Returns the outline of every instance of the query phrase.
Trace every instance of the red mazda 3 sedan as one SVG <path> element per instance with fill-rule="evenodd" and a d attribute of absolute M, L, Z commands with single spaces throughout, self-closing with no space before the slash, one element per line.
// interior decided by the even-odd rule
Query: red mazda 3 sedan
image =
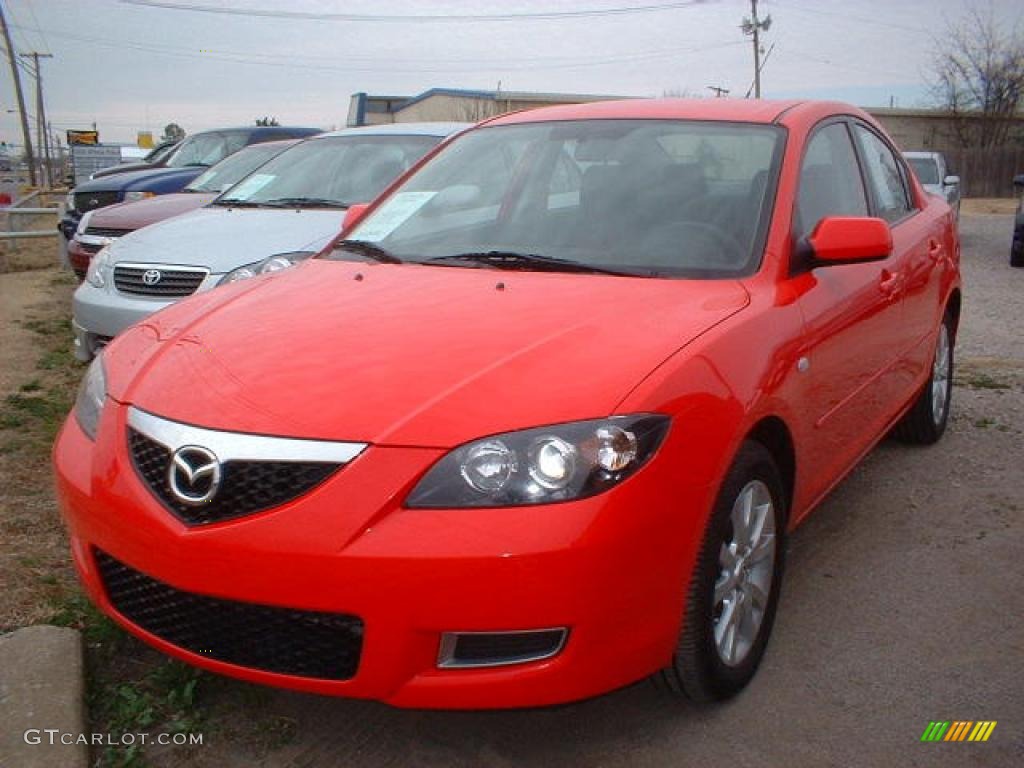
<path fill-rule="evenodd" d="M 367 208 L 353 208 L 343 240 L 298 268 L 204 293 L 151 317 L 116 339 L 89 370 L 53 456 L 77 569 L 93 600 L 126 629 L 168 654 L 218 673 L 293 689 L 381 700 L 398 706 L 463 708 L 543 705 L 596 695 L 658 672 L 679 693 L 704 702 L 734 695 L 751 679 L 765 650 L 779 598 L 787 535 L 889 431 L 920 444 L 940 439 L 949 414 L 953 348 L 960 312 L 959 245 L 950 207 L 925 194 L 884 132 L 865 112 L 839 103 L 637 100 L 540 109 L 488 120 L 428 156 Z"/>

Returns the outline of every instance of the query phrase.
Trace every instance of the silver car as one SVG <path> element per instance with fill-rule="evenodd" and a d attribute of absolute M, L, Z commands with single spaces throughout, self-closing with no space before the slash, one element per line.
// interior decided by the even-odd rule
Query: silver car
<path fill-rule="evenodd" d="M 282 152 L 202 208 L 141 228 L 112 242 L 93 257 L 84 282 L 74 293 L 73 314 L 76 358 L 87 361 L 116 334 L 153 313 L 185 297 L 228 283 L 287 268 L 319 252 L 340 232 L 347 207 L 352 204 L 369 202 L 442 140 L 470 126 L 465 123 L 410 123 L 348 129 L 311 137 Z"/>
<path fill-rule="evenodd" d="M 941 152 L 923 151 L 910 151 L 901 153 L 908 162 L 926 191 L 944 198 L 953 209 L 958 219 L 959 216 L 961 193 L 959 176 L 949 174 L 948 167 L 944 156 Z"/>

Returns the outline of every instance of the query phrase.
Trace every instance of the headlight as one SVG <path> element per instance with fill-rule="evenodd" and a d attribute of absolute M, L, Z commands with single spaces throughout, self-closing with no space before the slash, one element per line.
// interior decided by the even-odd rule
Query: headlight
<path fill-rule="evenodd" d="M 276 254 L 261 261 L 239 267 L 228 273 L 219 281 L 218 286 L 252 278 L 259 275 L 280 271 L 291 267 L 300 262 L 313 256 L 316 252 L 304 251 Z"/>
<path fill-rule="evenodd" d="M 106 283 L 106 277 L 105 273 L 110 264 L 109 246 L 105 246 L 92 257 L 89 264 L 86 275 L 86 281 L 98 288 L 103 288 Z"/>
<path fill-rule="evenodd" d="M 106 395 L 105 374 L 102 361 L 102 353 L 91 363 L 80 385 L 75 405 L 75 415 L 82 430 L 90 439 L 94 439 L 101 414 L 104 406 Z"/>
<path fill-rule="evenodd" d="M 655 452 L 667 433 L 670 419 L 653 413 L 563 424 L 497 435 L 461 446 L 448 453 L 429 470 L 406 499 L 406 506 L 412 508 L 484 507 L 531 505 L 585 498 L 603 492 L 636 472 Z"/>
<path fill-rule="evenodd" d="M 70 211 L 75 209 L 75 199 L 73 190 L 67 193 L 65 201 L 65 206 L 66 210 Z"/>
<path fill-rule="evenodd" d="M 136 201 L 155 196 L 155 192 L 145 191 L 129 191 L 124 193 L 124 201 L 127 202 Z"/>

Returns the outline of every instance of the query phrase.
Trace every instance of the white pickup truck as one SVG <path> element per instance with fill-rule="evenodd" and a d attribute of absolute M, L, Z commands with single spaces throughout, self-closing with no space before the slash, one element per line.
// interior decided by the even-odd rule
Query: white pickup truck
<path fill-rule="evenodd" d="M 961 194 L 959 176 L 949 174 L 946 161 L 942 153 L 927 151 L 910 151 L 902 153 L 904 157 L 912 167 L 919 180 L 928 192 L 943 197 L 954 210 L 957 217 L 959 216 Z"/>

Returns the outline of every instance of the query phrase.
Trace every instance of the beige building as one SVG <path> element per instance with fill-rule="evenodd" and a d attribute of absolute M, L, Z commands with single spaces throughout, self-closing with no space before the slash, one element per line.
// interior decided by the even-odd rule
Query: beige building
<path fill-rule="evenodd" d="M 347 125 L 354 126 L 427 121 L 476 121 L 502 113 L 558 104 L 580 103 L 625 98 L 611 95 L 573 94 L 502 91 L 482 91 L 444 88 L 434 88 L 414 97 L 380 96 L 358 93 L 351 95 Z"/>

